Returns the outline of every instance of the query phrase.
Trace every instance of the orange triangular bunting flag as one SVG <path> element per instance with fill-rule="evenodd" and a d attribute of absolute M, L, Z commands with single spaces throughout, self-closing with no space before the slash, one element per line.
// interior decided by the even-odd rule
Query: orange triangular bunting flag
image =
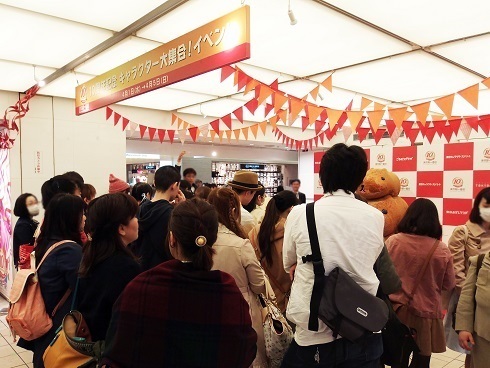
<path fill-rule="evenodd" d="M 490 78 L 488 78 L 484 80 L 483 79 L 482 84 L 483 84 L 488 88 L 490 88 Z"/>
<path fill-rule="evenodd" d="M 270 124 L 273 129 L 276 129 L 277 127 L 278 116 L 276 115 L 269 119 Z"/>
<path fill-rule="evenodd" d="M 243 135 L 244 135 L 245 140 L 249 140 L 248 139 L 249 128 L 247 126 L 246 128 L 242 128 L 241 130 Z"/>
<path fill-rule="evenodd" d="M 344 111 L 340 110 L 336 110 L 328 108 L 326 108 L 329 121 L 329 125 L 330 129 L 334 129 L 333 128 L 338 121 L 340 117 Z"/>
<path fill-rule="evenodd" d="M 412 110 L 415 112 L 417 120 L 421 122 L 421 123 L 425 125 L 430 106 L 430 102 L 431 101 L 427 102 L 411 106 Z"/>
<path fill-rule="evenodd" d="M 405 119 L 405 116 L 407 111 L 407 107 L 400 107 L 402 108 L 388 109 L 390 117 L 394 122 L 396 126 L 396 127 L 401 128 L 402 124 Z"/>
<path fill-rule="evenodd" d="M 274 112 L 277 113 L 284 105 L 288 100 L 288 97 L 285 96 L 281 93 L 275 93 L 274 97 Z"/>
<path fill-rule="evenodd" d="M 382 110 L 387 106 L 376 102 L 374 102 L 374 110 Z"/>
<path fill-rule="evenodd" d="M 244 91 L 244 95 L 248 94 L 250 92 L 255 89 L 255 87 L 260 83 L 254 79 L 253 79 L 249 82 L 248 82 L 246 86 Z"/>
<path fill-rule="evenodd" d="M 271 96 L 274 91 L 269 87 L 263 84 L 261 84 L 260 89 L 260 93 L 258 99 L 258 105 L 262 105 L 269 96 Z"/>
<path fill-rule="evenodd" d="M 255 139 L 256 137 L 257 139 L 258 127 L 259 129 L 259 124 L 255 124 L 251 126 L 250 125 L 250 129 Z"/>
<path fill-rule="evenodd" d="M 225 131 L 222 130 L 218 132 L 220 143 L 222 143 L 223 136 L 225 132 Z"/>
<path fill-rule="evenodd" d="M 468 102 L 476 109 L 478 109 L 479 86 L 479 85 L 480 84 L 476 84 L 474 85 L 469 87 L 458 92 L 458 94 L 462 97 Z"/>
<path fill-rule="evenodd" d="M 296 98 L 291 98 L 290 97 L 289 102 L 290 108 L 289 106 L 290 114 L 290 121 L 294 122 L 299 114 L 303 109 L 305 105 L 304 106 L 304 101 L 300 100 Z"/>
<path fill-rule="evenodd" d="M 216 136 L 216 131 L 212 130 L 210 130 L 210 135 L 211 141 L 215 141 L 214 140 Z"/>
<path fill-rule="evenodd" d="M 178 118 L 176 115 L 172 113 L 171 124 L 172 127 L 174 125 Z"/>
<path fill-rule="evenodd" d="M 452 114 L 452 111 L 454 99 L 454 94 L 450 94 L 452 95 L 445 96 L 435 100 L 434 101 L 441 110 L 443 111 L 447 118 L 450 118 Z"/>
<path fill-rule="evenodd" d="M 361 106 L 360 110 L 363 110 L 369 106 L 372 102 L 372 101 L 364 97 L 362 97 L 361 100 Z"/>
<path fill-rule="evenodd" d="M 324 80 L 321 84 L 324 87 L 331 92 L 332 92 L 332 75 L 329 76 L 329 77 Z"/>
<path fill-rule="evenodd" d="M 231 139 L 232 131 L 230 130 L 226 130 L 228 131 L 225 131 L 227 138 L 228 142 L 231 143 Z"/>
<path fill-rule="evenodd" d="M 264 121 L 264 122 L 258 124 L 264 135 L 266 134 L 267 122 L 268 121 Z"/>
<path fill-rule="evenodd" d="M 377 110 L 373 111 L 369 111 L 367 112 L 374 134 L 378 130 L 379 126 L 384 114 L 384 110 Z"/>
<path fill-rule="evenodd" d="M 308 109 L 309 124 L 312 125 L 320 115 L 325 108 L 323 107 L 319 107 L 312 105 L 308 104 L 306 108 Z"/>
<path fill-rule="evenodd" d="M 363 116 L 363 111 L 347 111 L 347 115 L 351 126 L 353 131 L 356 131 L 357 128 L 359 123 Z"/>
<path fill-rule="evenodd" d="M 240 135 L 241 130 L 239 129 L 235 129 L 237 130 L 233 130 L 234 135 L 236 140 L 239 141 Z"/>
<path fill-rule="evenodd" d="M 281 110 L 277 113 L 277 117 L 285 124 L 287 123 L 287 110 Z"/>
<path fill-rule="evenodd" d="M 316 100 L 318 96 L 320 86 L 317 86 L 317 87 L 313 89 L 310 93 L 311 97 L 316 101 Z"/>

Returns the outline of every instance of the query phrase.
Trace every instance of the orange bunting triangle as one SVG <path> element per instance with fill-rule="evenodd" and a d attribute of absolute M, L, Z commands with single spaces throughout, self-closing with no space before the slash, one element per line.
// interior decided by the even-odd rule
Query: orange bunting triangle
<path fill-rule="evenodd" d="M 255 89 L 256 86 L 259 85 L 259 82 L 254 79 L 252 79 L 252 80 L 248 82 L 246 86 L 244 91 L 244 95 L 248 94 L 250 92 Z"/>
<path fill-rule="evenodd" d="M 305 106 L 304 101 L 300 100 L 296 98 L 289 98 L 290 121 L 294 122 L 299 114 L 303 109 Z"/>
<path fill-rule="evenodd" d="M 222 143 L 223 136 L 225 132 L 225 131 L 222 130 L 218 132 L 220 143 Z"/>
<path fill-rule="evenodd" d="M 311 97 L 316 101 L 317 99 L 320 87 L 321 86 L 318 86 L 314 88 L 310 93 Z"/>
<path fill-rule="evenodd" d="M 173 126 L 177 120 L 179 118 L 173 113 L 172 112 L 171 125 L 172 126 Z"/>
<path fill-rule="evenodd" d="M 226 130 L 228 131 L 225 131 L 227 137 L 228 143 L 231 143 L 231 139 L 232 131 L 230 130 Z"/>
<path fill-rule="evenodd" d="M 476 84 L 474 85 L 469 87 L 458 92 L 458 94 L 462 97 L 468 102 L 476 109 L 478 109 L 479 86 L 479 85 L 480 84 Z"/>
<path fill-rule="evenodd" d="M 332 92 L 332 75 L 329 76 L 329 77 L 324 80 L 321 84 L 324 87 L 331 92 Z"/>
<path fill-rule="evenodd" d="M 179 130 L 183 122 L 183 120 L 179 118 L 177 120 L 178 124 L 178 128 Z"/>
<path fill-rule="evenodd" d="M 435 100 L 434 101 L 441 110 L 443 111 L 447 118 L 450 118 L 452 114 L 452 111 L 454 99 L 454 94 L 450 94 L 452 95 L 445 96 Z"/>
<path fill-rule="evenodd" d="M 373 101 L 370 100 L 364 97 L 362 97 L 361 100 L 361 106 L 360 110 L 363 110 L 369 106 Z"/>
<path fill-rule="evenodd" d="M 484 80 L 483 79 L 482 84 L 483 84 L 488 88 L 490 88 L 490 78 L 488 78 Z"/>
<path fill-rule="evenodd" d="M 250 125 L 250 129 L 255 139 L 256 137 L 257 139 L 258 127 L 259 129 L 259 124 L 255 124 L 251 126 Z"/>
<path fill-rule="evenodd" d="M 265 122 L 262 122 L 258 124 L 264 135 L 266 134 L 267 122 L 268 121 L 263 121 Z"/>
<path fill-rule="evenodd" d="M 407 111 L 407 107 L 402 107 L 400 108 L 388 109 L 390 117 L 394 122 L 396 127 L 401 128 L 402 124 L 405 119 L 405 116 Z"/>
<path fill-rule="evenodd" d="M 369 111 L 367 112 L 371 126 L 374 134 L 378 130 L 379 126 L 384 114 L 384 110 L 377 110 L 373 111 Z"/>
<path fill-rule="evenodd" d="M 211 141 L 214 141 L 215 138 L 217 133 L 215 132 L 217 131 L 211 130 L 210 131 L 210 135 Z"/>
<path fill-rule="evenodd" d="M 287 123 L 287 110 L 281 110 L 277 113 L 277 117 L 285 124 Z"/>
<path fill-rule="evenodd" d="M 273 129 L 276 129 L 277 127 L 278 116 L 273 116 L 273 117 L 269 119 L 270 124 Z"/>
<path fill-rule="evenodd" d="M 258 105 L 262 105 L 269 96 L 271 96 L 274 91 L 269 87 L 263 84 L 261 84 L 260 89 L 260 93 L 258 99 Z"/>
<path fill-rule="evenodd" d="M 274 112 L 277 113 L 284 105 L 288 100 L 288 97 L 285 96 L 281 93 L 275 93 L 274 96 Z"/>
<path fill-rule="evenodd" d="M 319 107 L 309 104 L 306 107 L 308 111 L 309 123 L 311 125 L 313 124 L 320 115 L 325 108 L 323 107 Z"/>
<path fill-rule="evenodd" d="M 249 129 L 247 126 L 246 128 L 242 128 L 241 131 L 246 141 L 247 139 L 248 141 L 248 137 Z"/>
<path fill-rule="evenodd" d="M 326 108 L 329 121 L 329 125 L 330 129 L 334 129 L 333 128 L 337 123 L 339 120 L 339 119 L 344 111 L 340 110 L 336 110 L 328 108 Z"/>
<path fill-rule="evenodd" d="M 431 101 L 427 102 L 411 106 L 412 110 L 415 112 L 417 120 L 421 122 L 421 123 L 425 125 L 430 106 L 430 102 Z"/>
<path fill-rule="evenodd" d="M 347 111 L 347 115 L 351 126 L 353 131 L 357 131 L 356 130 L 360 121 L 363 116 L 363 111 Z"/>
<path fill-rule="evenodd" d="M 236 141 L 239 141 L 240 137 L 240 135 L 241 129 L 235 129 L 237 130 L 233 130 L 233 131 Z"/>
<path fill-rule="evenodd" d="M 374 102 L 374 110 L 382 110 L 387 106 L 376 102 Z"/>

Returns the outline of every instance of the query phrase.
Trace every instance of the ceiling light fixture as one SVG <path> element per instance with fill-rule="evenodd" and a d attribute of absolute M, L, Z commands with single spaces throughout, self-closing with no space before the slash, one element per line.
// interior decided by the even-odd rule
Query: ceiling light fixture
<path fill-rule="evenodd" d="M 216 157 L 217 156 L 217 152 L 215 151 L 213 151 L 212 154 L 213 157 Z"/>
<path fill-rule="evenodd" d="M 206 118 L 207 116 L 207 115 L 203 113 L 202 108 L 202 104 L 199 105 L 200 110 L 200 114 L 204 117 L 202 118 Z"/>
<path fill-rule="evenodd" d="M 46 84 L 47 83 L 43 80 L 40 80 L 36 75 L 36 65 L 33 65 L 34 71 L 34 79 L 37 84 L 40 88 L 44 87 Z"/>
<path fill-rule="evenodd" d="M 291 25 L 295 25 L 297 24 L 297 20 L 292 9 L 291 8 L 291 0 L 289 0 L 288 13 L 288 15 L 290 19 L 290 23 Z"/>

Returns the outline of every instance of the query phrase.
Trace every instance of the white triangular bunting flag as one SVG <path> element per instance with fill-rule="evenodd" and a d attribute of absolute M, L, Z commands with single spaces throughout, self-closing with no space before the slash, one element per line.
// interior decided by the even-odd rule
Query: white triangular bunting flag
<path fill-rule="evenodd" d="M 186 129 L 182 129 L 178 131 L 178 135 L 180 140 L 182 144 L 184 144 L 186 137 L 187 130 Z"/>
<path fill-rule="evenodd" d="M 460 130 L 467 141 L 468 140 L 471 134 L 472 129 L 470 125 L 465 121 L 467 120 L 463 120 L 460 126 Z"/>
<path fill-rule="evenodd" d="M 393 144 L 394 146 L 401 135 L 402 129 L 398 128 L 395 128 L 393 132 L 393 133 L 390 138 L 391 138 Z"/>
<path fill-rule="evenodd" d="M 135 133 L 139 126 L 138 124 L 134 122 L 130 122 L 130 137 L 133 137 Z"/>
<path fill-rule="evenodd" d="M 349 138 L 352 134 L 352 128 L 349 126 L 343 126 L 342 129 L 342 134 L 343 132 L 345 142 L 347 142 Z"/>

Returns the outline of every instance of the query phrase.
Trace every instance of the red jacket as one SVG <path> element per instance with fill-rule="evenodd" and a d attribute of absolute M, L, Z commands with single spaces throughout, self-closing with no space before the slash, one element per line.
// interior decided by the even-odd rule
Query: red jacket
<path fill-rule="evenodd" d="M 443 318 L 442 309 L 442 299 L 441 294 L 442 290 L 452 290 L 455 286 L 455 279 L 452 256 L 446 244 L 440 242 L 431 259 L 410 305 L 410 309 L 414 314 L 424 318 Z M 430 237 L 401 233 L 391 236 L 386 242 L 386 246 L 395 266 L 397 272 L 402 282 L 402 289 L 398 292 L 390 295 L 390 300 L 396 304 L 406 304 L 408 300 L 408 296 L 412 292 L 417 276 L 421 270 L 426 258 L 436 239 Z"/>

